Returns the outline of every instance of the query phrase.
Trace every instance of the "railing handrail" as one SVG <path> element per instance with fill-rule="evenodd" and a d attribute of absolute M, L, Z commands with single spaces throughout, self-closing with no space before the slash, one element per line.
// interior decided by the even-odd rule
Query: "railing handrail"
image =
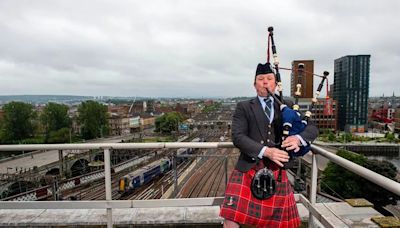
<path fill-rule="evenodd" d="M 115 209 L 132 208 L 144 208 L 167 207 L 177 207 L 208 206 L 217 206 L 221 205 L 223 201 L 223 197 L 204 197 L 200 198 L 194 198 L 172 199 L 166 199 L 158 200 L 160 199 L 138 200 L 114 200 L 110 201 L 106 200 L 75 201 L 6 201 L 0 201 L 0 209 L 104 209 L 111 208 Z"/>
<path fill-rule="evenodd" d="M 155 143 L 93 143 L 61 144 L 28 144 L 20 145 L 22 144 L 14 145 L 0 145 L 0 151 L 14 151 L 37 150 L 72 150 L 95 149 L 106 149 L 104 148 L 113 149 L 146 149 L 169 148 L 205 148 L 203 149 L 212 148 L 233 148 L 234 146 L 232 142 L 159 142 Z"/>
<path fill-rule="evenodd" d="M 313 152 L 322 156 L 337 164 L 346 169 L 358 175 L 363 177 L 372 182 L 386 189 L 387 190 L 400 196 L 400 183 L 390 179 L 384 176 L 370 170 L 355 163 L 341 157 L 324 149 L 321 146 L 313 145 L 311 147 Z"/>
<path fill-rule="evenodd" d="M 320 145 L 333 146 L 366 146 L 366 147 L 371 146 L 375 146 L 394 147 L 400 147 L 400 144 L 393 142 L 380 142 L 362 141 L 355 141 L 342 143 L 340 142 L 328 142 L 318 141 L 319 146 Z"/>

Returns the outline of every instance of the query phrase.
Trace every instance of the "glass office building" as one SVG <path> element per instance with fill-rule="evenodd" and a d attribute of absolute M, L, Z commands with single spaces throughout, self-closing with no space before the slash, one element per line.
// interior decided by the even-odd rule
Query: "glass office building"
<path fill-rule="evenodd" d="M 338 111 L 337 122 L 339 130 L 364 132 L 367 128 L 367 122 L 369 86 L 370 68 L 370 55 L 348 55 L 334 60 L 334 88 L 333 95 L 338 104 Z"/>

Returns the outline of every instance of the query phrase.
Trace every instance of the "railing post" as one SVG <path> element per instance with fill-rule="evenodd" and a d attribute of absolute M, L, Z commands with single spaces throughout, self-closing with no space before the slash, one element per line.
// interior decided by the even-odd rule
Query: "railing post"
<path fill-rule="evenodd" d="M 54 201 L 56 201 L 60 200 L 60 194 L 58 182 L 58 178 L 56 176 L 54 177 L 53 177 L 52 181 L 53 181 L 52 185 L 52 189 L 54 198 Z"/>
<path fill-rule="evenodd" d="M 177 195 L 178 186 L 178 182 L 177 169 L 177 154 L 176 149 L 173 155 L 173 162 L 174 178 L 174 187 L 173 194 L 175 199 Z"/>
<path fill-rule="evenodd" d="M 65 171 L 64 166 L 63 150 L 58 150 L 59 160 L 59 167 L 60 179 L 63 179 Z"/>
<path fill-rule="evenodd" d="M 228 156 L 225 156 L 225 190 L 226 190 L 228 182 Z"/>
<path fill-rule="evenodd" d="M 311 182 L 310 199 L 309 199 L 311 204 L 314 206 L 315 206 L 316 202 L 317 184 L 318 171 L 316 155 L 315 153 L 312 153 L 312 157 Z M 309 226 L 310 228 L 314 227 L 314 223 L 315 219 L 310 210 L 309 217 Z"/>
<path fill-rule="evenodd" d="M 105 179 L 105 183 L 106 199 L 107 201 L 111 201 L 112 200 L 111 189 L 111 169 L 110 152 L 109 148 L 105 148 L 104 151 L 104 159 Z M 107 228 L 111 228 L 113 227 L 112 216 L 112 208 L 107 208 Z"/>

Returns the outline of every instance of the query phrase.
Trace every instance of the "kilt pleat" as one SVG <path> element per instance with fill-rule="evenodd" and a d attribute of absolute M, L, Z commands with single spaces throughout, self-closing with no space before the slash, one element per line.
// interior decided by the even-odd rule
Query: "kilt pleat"
<path fill-rule="evenodd" d="M 226 189 L 225 196 L 220 212 L 220 216 L 224 218 L 239 223 L 259 227 L 282 227 L 295 228 L 300 226 L 300 220 L 297 208 L 292 189 L 287 177 L 286 171 L 282 169 L 282 181 L 277 183 L 276 188 L 276 192 L 271 198 L 264 200 L 259 200 L 252 195 L 250 187 L 252 178 L 258 170 L 264 166 L 261 161 L 258 165 L 247 172 L 243 173 L 235 169 L 232 172 Z M 275 179 L 277 179 L 279 171 L 278 165 L 270 164 L 269 167 L 274 173 Z"/>

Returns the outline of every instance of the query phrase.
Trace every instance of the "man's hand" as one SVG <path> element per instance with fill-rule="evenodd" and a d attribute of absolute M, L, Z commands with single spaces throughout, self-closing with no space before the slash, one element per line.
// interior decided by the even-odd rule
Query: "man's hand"
<path fill-rule="evenodd" d="M 298 152 L 300 149 L 301 143 L 299 138 L 293 135 L 286 138 L 282 143 L 282 147 L 285 148 L 286 148 L 287 151 L 290 151 L 294 150 L 294 152 Z"/>
<path fill-rule="evenodd" d="M 289 158 L 288 153 L 285 151 L 275 148 L 271 148 L 267 147 L 264 152 L 264 156 L 269 158 L 269 159 L 277 164 L 281 167 L 283 167 L 282 161 L 283 162 L 288 162 Z"/>

